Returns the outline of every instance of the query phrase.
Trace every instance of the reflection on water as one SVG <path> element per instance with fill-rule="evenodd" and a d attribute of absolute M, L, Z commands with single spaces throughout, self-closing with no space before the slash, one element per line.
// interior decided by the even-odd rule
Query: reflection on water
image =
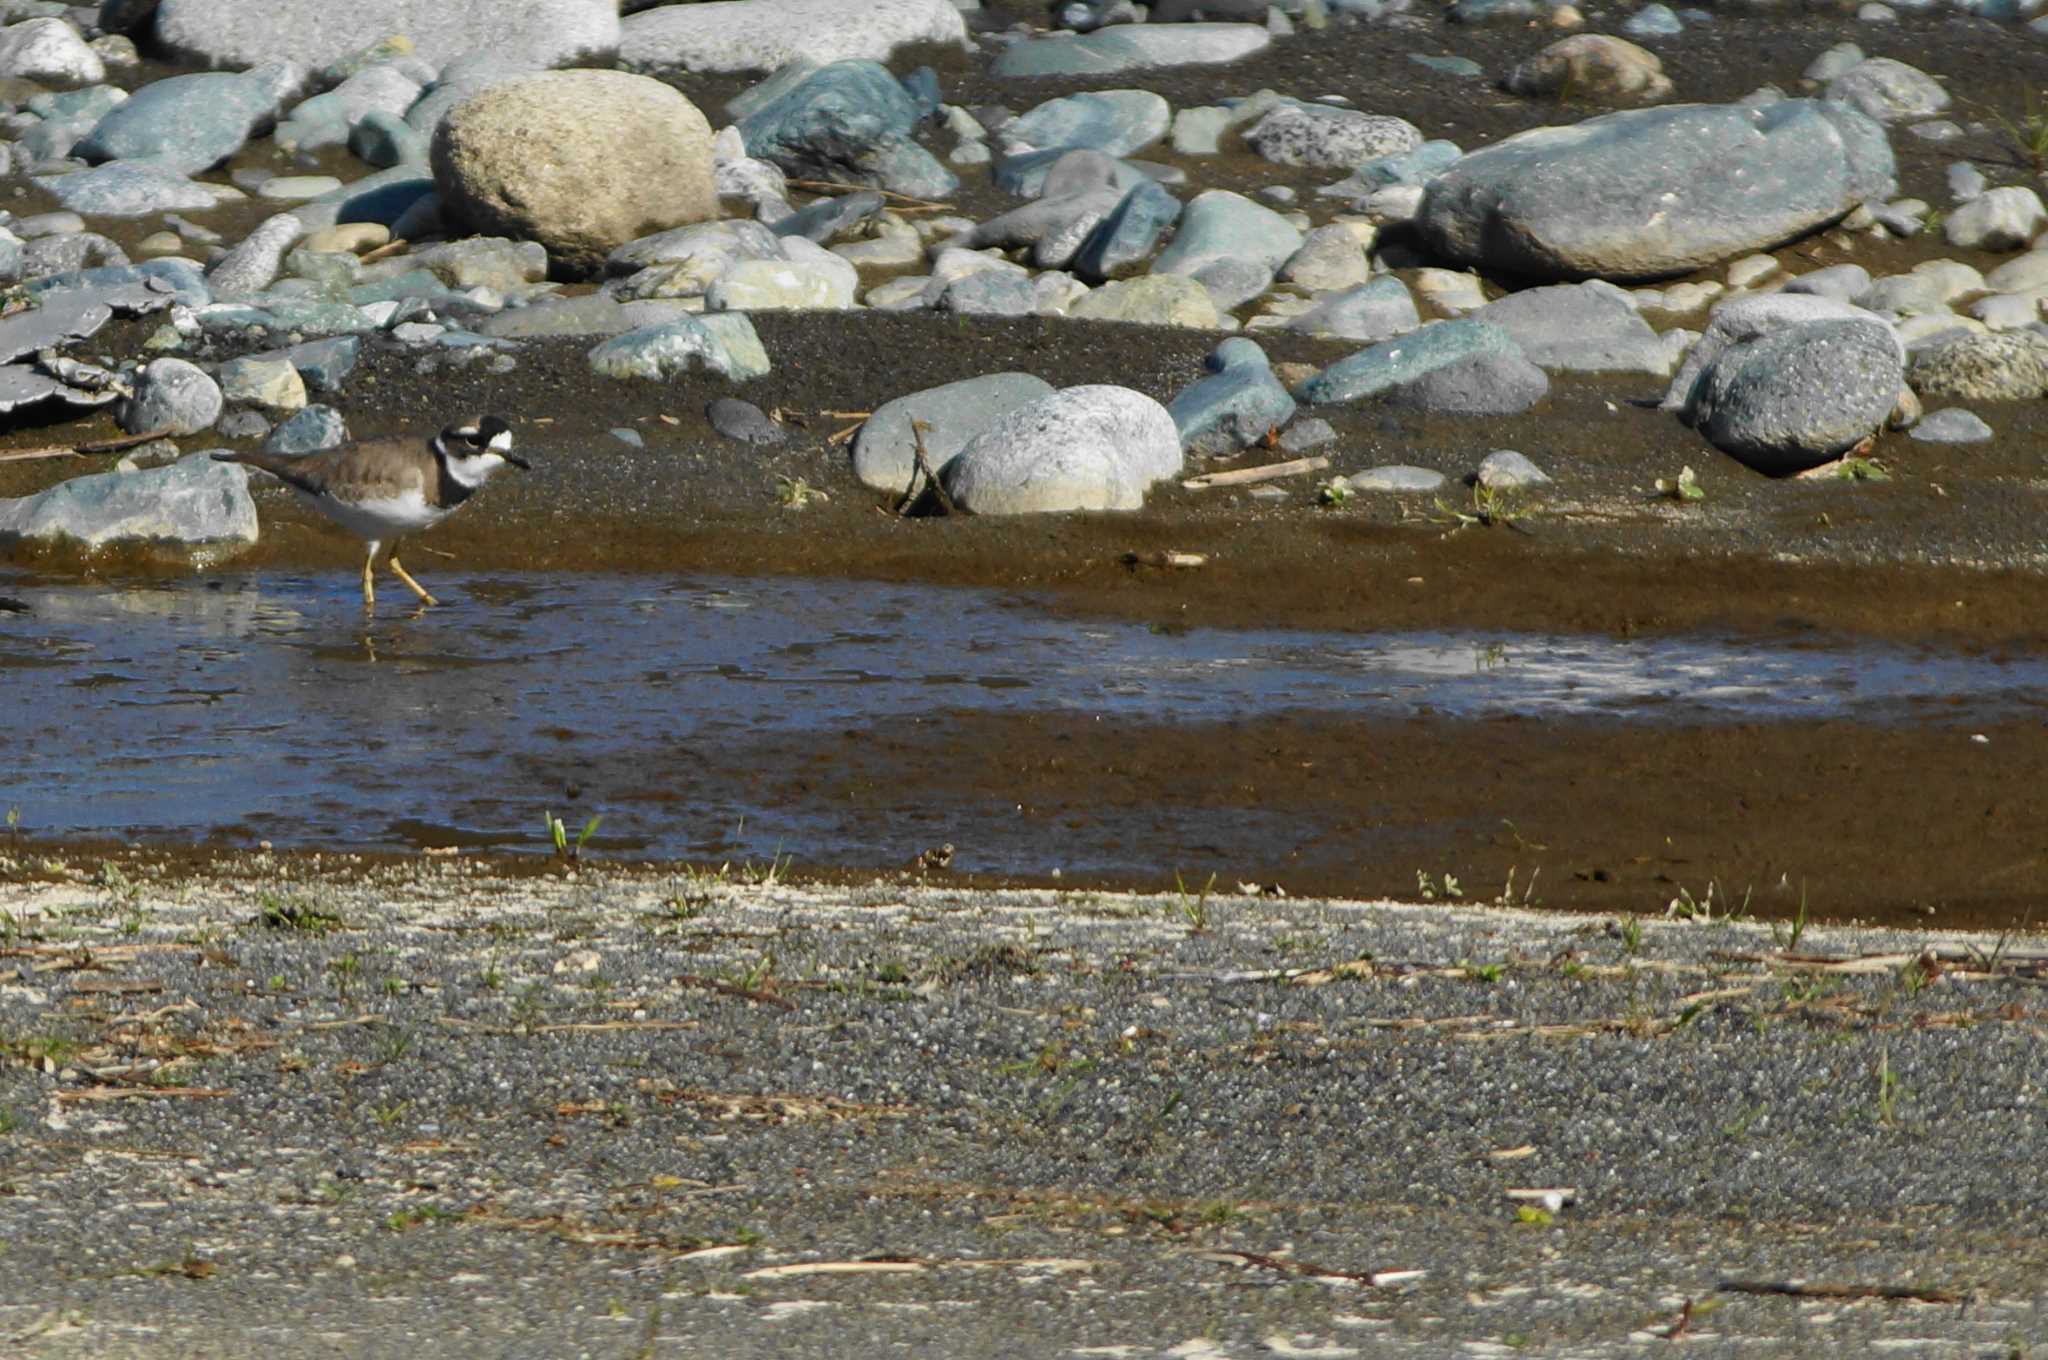
<path fill-rule="evenodd" d="M 1877 646 L 1827 651 L 1692 638 L 1633 641 L 1510 635 L 1327 635 L 1301 632 L 1157 631 L 1138 625 L 1060 619 L 993 592 L 838 581 L 490 575 L 435 580 L 448 606 L 416 616 L 391 606 L 365 625 L 351 576 L 120 588 L 0 583 L 35 612 L 0 616 L 0 685 L 10 719 L 0 727 L 0 799 L 37 831 L 388 848 L 441 843 L 538 847 L 541 812 L 589 815 L 564 803 L 578 769 L 647 770 L 644 798 L 608 799 L 603 840 L 612 848 L 681 855 L 697 851 L 680 828 L 676 772 L 654 766 L 694 747 L 739 745 L 764 733 L 843 729 L 907 714 L 1060 709 L 1187 723 L 1296 711 L 1369 718 L 1429 713 L 1454 721 L 1506 712 L 1659 720 L 1889 718 L 1927 706 L 1988 715 L 2048 701 L 2043 665 Z M 734 853 L 773 852 L 774 839 L 830 860 L 808 837 L 802 808 L 722 805 L 721 815 L 759 830 L 721 843 Z"/>

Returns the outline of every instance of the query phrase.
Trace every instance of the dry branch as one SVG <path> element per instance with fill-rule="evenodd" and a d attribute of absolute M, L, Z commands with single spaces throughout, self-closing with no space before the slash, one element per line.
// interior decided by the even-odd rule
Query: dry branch
<path fill-rule="evenodd" d="M 182 1087 L 110 1087 L 90 1087 L 56 1092 L 56 1100 L 62 1104 L 127 1100 L 224 1098 L 232 1093 L 226 1089 Z"/>
<path fill-rule="evenodd" d="M 791 187 L 830 196 L 871 191 L 881 194 L 887 200 L 916 209 L 930 211 L 951 211 L 955 205 L 917 198 L 878 187 L 827 181 L 789 179 L 785 182 Z"/>
<path fill-rule="evenodd" d="M 1249 484 L 1298 475 L 1327 468 L 1330 462 L 1328 457 L 1321 455 L 1247 468 L 1235 469 L 1200 475 L 1182 480 L 1182 486 L 1187 489 L 1197 490 Z"/>
<path fill-rule="evenodd" d="M 1953 1304 L 1965 1302 L 1963 1296 L 1951 1291 L 1919 1287 L 1747 1280 L 1723 1280 L 1716 1287 L 1721 1292 L 1819 1299 L 1846 1300 L 1868 1299 Z"/>

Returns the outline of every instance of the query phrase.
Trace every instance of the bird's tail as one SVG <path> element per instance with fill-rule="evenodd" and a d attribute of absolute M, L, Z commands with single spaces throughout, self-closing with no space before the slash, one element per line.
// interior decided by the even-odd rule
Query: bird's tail
<path fill-rule="evenodd" d="M 237 463 L 266 472 L 293 486 L 315 495 L 321 494 L 323 484 L 296 466 L 300 459 L 259 451 L 241 452 L 221 449 L 210 454 L 213 461 Z"/>

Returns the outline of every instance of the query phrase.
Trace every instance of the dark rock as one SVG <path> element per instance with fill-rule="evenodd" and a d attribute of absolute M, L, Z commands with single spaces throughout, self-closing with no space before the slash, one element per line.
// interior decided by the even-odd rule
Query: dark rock
<path fill-rule="evenodd" d="M 758 446 L 777 446 L 787 442 L 789 434 L 786 428 L 772 419 L 753 403 L 733 398 L 718 398 L 707 405 L 705 413 L 712 427 L 722 436 L 735 442 Z"/>
<path fill-rule="evenodd" d="M 1477 354 L 1432 370 L 1394 390 L 1391 401 L 1398 406 L 1437 415 L 1460 416 L 1502 416 L 1519 414 L 1532 408 L 1548 394 L 1549 380 L 1542 370 L 1518 354 Z"/>

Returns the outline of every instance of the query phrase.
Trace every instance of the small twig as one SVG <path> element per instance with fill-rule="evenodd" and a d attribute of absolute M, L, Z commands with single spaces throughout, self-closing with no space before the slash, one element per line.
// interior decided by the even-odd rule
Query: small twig
<path fill-rule="evenodd" d="M 358 262 L 366 264 L 407 252 L 411 243 L 403 238 L 397 238 L 371 250 L 359 257 Z"/>
<path fill-rule="evenodd" d="M 921 473 L 938 501 L 944 513 L 948 515 L 971 514 L 956 503 L 937 477 L 930 463 L 924 437 L 925 431 L 930 428 L 926 422 L 913 419 L 910 424 L 913 435 L 915 466 L 912 479 L 898 508 L 898 515 L 907 515 L 919 499 L 917 480 L 917 474 Z"/>
<path fill-rule="evenodd" d="M 43 446 L 22 450 L 0 453 L 0 463 L 66 457 L 73 457 L 118 452 L 169 436 L 173 432 L 167 428 L 85 443 L 74 446 Z"/>
<path fill-rule="evenodd" d="M 828 446 L 837 447 L 856 436 L 864 426 L 864 420 L 845 427 L 833 433 L 827 437 Z"/>
<path fill-rule="evenodd" d="M 1226 1263 L 1233 1261 L 1309 1278 L 1345 1280 L 1374 1287 L 1403 1282 L 1417 1277 L 1425 1272 L 1407 1270 L 1360 1272 L 1349 1271 L 1235 1249 L 1225 1249 L 1201 1253 L 1203 1259 Z"/>
<path fill-rule="evenodd" d="M 123 435 L 78 445 L 78 451 L 83 454 L 97 454 L 121 451 L 170 436 L 175 432 L 169 426 L 140 433 Z"/>
<path fill-rule="evenodd" d="M 921 1273 L 927 1269 L 926 1263 L 915 1260 L 861 1260 L 857 1261 L 834 1261 L 806 1262 L 764 1267 L 742 1274 L 741 1279 L 780 1279 L 827 1275 L 894 1273 Z"/>
<path fill-rule="evenodd" d="M 1331 463 L 1328 457 L 1320 455 L 1247 468 L 1235 469 L 1200 475 L 1182 480 L 1183 488 L 1194 490 L 1249 484 L 1298 475 L 1327 468 Z"/>
<path fill-rule="evenodd" d="M 1206 554 L 1172 550 L 1157 550 L 1145 552 L 1131 551 L 1122 554 L 1120 561 L 1126 565 L 1179 569 L 1190 569 L 1204 567 L 1209 560 Z"/>
<path fill-rule="evenodd" d="M 1812 1284 L 1790 1281 L 1724 1280 L 1715 1287 L 1720 1292 L 1782 1296 L 1800 1298 L 1845 1300 L 1866 1299 L 1952 1304 L 1964 1302 L 1962 1296 L 1946 1290 L 1912 1287 L 1822 1283 Z"/>
<path fill-rule="evenodd" d="M 822 194 L 834 195 L 872 191 L 880 194 L 889 201 L 921 209 L 930 210 L 951 211 L 955 205 L 918 198 L 874 186 L 859 185 L 828 181 L 789 179 L 785 182 L 792 187 Z"/>
<path fill-rule="evenodd" d="M 224 1089 L 181 1087 L 138 1087 L 110 1086 L 58 1091 L 55 1097 L 59 1103 L 73 1103 L 147 1099 L 200 1098 L 224 1098 L 232 1093 Z"/>
<path fill-rule="evenodd" d="M 1663 1338 L 1669 1341 L 1678 1341 L 1689 1331 L 1694 1316 L 1695 1301 L 1688 1297 L 1684 1302 L 1679 1318 L 1667 1329 L 1662 1334 Z"/>

